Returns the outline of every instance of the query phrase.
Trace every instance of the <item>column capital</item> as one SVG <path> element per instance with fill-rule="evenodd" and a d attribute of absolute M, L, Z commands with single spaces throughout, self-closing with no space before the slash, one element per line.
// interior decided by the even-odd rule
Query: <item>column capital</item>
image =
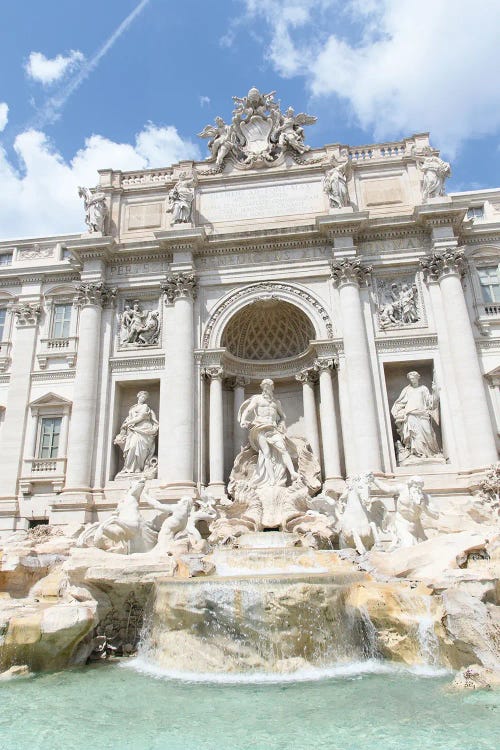
<path fill-rule="evenodd" d="M 218 379 L 221 380 L 224 374 L 223 366 L 211 366 L 209 367 L 205 367 L 202 371 L 202 375 L 206 378 L 212 380 Z"/>
<path fill-rule="evenodd" d="M 166 302 L 170 303 L 174 303 L 176 299 L 183 297 L 189 297 L 195 300 L 197 291 L 197 283 L 196 274 L 191 271 L 178 271 L 171 273 L 161 285 L 161 288 L 165 295 Z"/>
<path fill-rule="evenodd" d="M 373 267 L 363 265 L 359 259 L 353 258 L 345 258 L 340 260 L 336 260 L 330 263 L 331 271 L 331 276 L 335 284 L 340 287 L 347 284 L 354 284 L 358 286 L 367 281 Z"/>
<path fill-rule="evenodd" d="M 315 367 L 306 368 L 295 374 L 295 379 L 302 383 L 309 383 L 314 384 L 318 379 L 318 375 L 317 370 Z"/>
<path fill-rule="evenodd" d="M 77 284 L 76 291 L 76 295 L 73 302 L 75 306 L 79 307 L 90 306 L 88 305 L 102 307 L 111 306 L 114 304 L 117 292 L 116 288 L 106 286 L 103 281 L 95 281 L 93 282 L 81 282 Z"/>
<path fill-rule="evenodd" d="M 467 262 L 463 250 L 449 249 L 443 251 L 435 252 L 420 259 L 420 264 L 426 281 L 438 281 L 445 276 L 450 275 L 456 275 L 463 278 L 467 266 Z"/>
<path fill-rule="evenodd" d="M 28 327 L 37 325 L 40 316 L 42 311 L 41 305 L 37 302 L 18 303 L 12 307 L 12 312 L 15 317 L 17 327 Z"/>
<path fill-rule="evenodd" d="M 225 382 L 230 389 L 234 389 L 239 387 L 243 388 L 250 384 L 251 379 L 243 376 L 232 376 L 227 378 Z"/>
<path fill-rule="evenodd" d="M 328 358 L 316 359 L 314 365 L 316 370 L 320 373 L 327 370 L 334 370 L 338 365 L 338 357 L 332 357 Z"/>

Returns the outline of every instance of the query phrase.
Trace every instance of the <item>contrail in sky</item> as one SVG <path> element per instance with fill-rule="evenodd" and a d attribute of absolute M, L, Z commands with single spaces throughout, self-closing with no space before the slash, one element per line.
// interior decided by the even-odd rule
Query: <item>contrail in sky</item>
<path fill-rule="evenodd" d="M 63 107 L 69 98 L 98 66 L 101 60 L 113 46 L 118 39 L 126 32 L 128 28 L 144 9 L 151 0 L 141 0 L 125 19 L 120 24 L 91 59 L 83 65 L 79 71 L 60 92 L 54 95 L 47 100 L 38 113 L 35 123 L 35 127 L 42 127 L 57 120 Z"/>

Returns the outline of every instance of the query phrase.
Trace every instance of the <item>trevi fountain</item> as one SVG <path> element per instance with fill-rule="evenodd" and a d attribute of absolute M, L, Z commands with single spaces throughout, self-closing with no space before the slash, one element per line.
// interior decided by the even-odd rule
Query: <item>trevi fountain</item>
<path fill-rule="evenodd" d="M 494 235 L 500 197 L 444 192 L 450 167 L 422 134 L 389 145 L 308 147 L 304 135 L 317 118 L 282 107 L 273 94 L 252 89 L 236 102 L 229 126 L 221 117 L 199 134 L 208 141 L 209 159 L 134 173 L 101 171 L 99 188 L 80 188 L 88 233 L 16 243 L 0 296 L 4 341 L 0 353 L 0 454 L 0 733 L 3 747 L 235 750 L 293 748 L 491 750 L 499 745 L 500 631 L 500 467 L 497 450 L 499 422 L 500 281 L 492 276 L 500 254 Z M 483 205 L 485 222 L 478 229 L 468 210 Z M 40 289 L 33 291 L 32 275 L 40 269 Z"/>

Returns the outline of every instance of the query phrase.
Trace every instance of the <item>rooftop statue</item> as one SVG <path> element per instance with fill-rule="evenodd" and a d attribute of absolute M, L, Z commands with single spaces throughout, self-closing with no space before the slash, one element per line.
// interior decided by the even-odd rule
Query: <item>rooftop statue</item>
<path fill-rule="evenodd" d="M 192 215 L 192 206 L 195 196 L 196 174 L 184 171 L 180 173 L 177 181 L 173 188 L 169 191 L 168 200 L 167 212 L 172 213 L 172 224 L 181 223 L 190 223 Z"/>
<path fill-rule="evenodd" d="M 208 145 L 211 154 L 208 160 L 215 162 L 216 172 L 222 170 L 226 157 L 231 154 L 240 166 L 255 167 L 274 164 L 287 151 L 293 156 L 298 157 L 311 149 L 304 142 L 305 135 L 303 126 L 314 124 L 317 118 L 303 113 L 296 114 L 291 106 L 282 114 L 279 101 L 274 100 L 275 91 L 263 95 L 257 88 L 251 88 L 246 97 L 232 97 L 235 104 L 231 125 L 226 124 L 222 118 L 217 117 L 214 125 L 208 124 L 198 136 L 209 140 Z"/>
<path fill-rule="evenodd" d="M 89 233 L 93 233 L 97 232 L 104 233 L 104 227 L 107 215 L 107 209 L 105 201 L 105 195 L 96 188 L 92 189 L 84 187 L 78 187 L 78 193 L 79 197 L 84 199 L 85 218 L 85 222 L 88 228 Z"/>
<path fill-rule="evenodd" d="M 333 162 L 330 169 L 325 176 L 323 183 L 323 188 L 329 199 L 330 207 L 339 209 L 349 206 L 349 196 L 347 182 L 350 169 L 350 164 L 349 159 L 339 163 Z"/>
<path fill-rule="evenodd" d="M 439 198 L 445 196 L 445 181 L 451 174 L 451 168 L 449 163 L 443 160 L 433 153 L 430 148 L 426 148 L 420 153 L 416 155 L 417 162 L 423 174 L 422 185 L 422 200 L 424 204 L 429 202 L 430 199 Z"/>

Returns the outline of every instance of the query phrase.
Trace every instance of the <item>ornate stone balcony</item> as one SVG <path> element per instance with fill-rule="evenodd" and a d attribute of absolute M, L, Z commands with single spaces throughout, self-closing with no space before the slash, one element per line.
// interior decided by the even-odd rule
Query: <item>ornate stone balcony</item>
<path fill-rule="evenodd" d="M 67 457 L 58 457 L 56 458 L 31 458 L 23 460 L 23 474 L 20 480 L 20 490 L 23 495 L 28 495 L 32 493 L 32 485 L 38 483 L 51 483 L 54 492 L 60 492 L 64 486 L 66 470 Z"/>
<path fill-rule="evenodd" d="M 492 329 L 496 329 L 500 330 L 500 302 L 490 302 L 486 303 L 476 303 L 475 307 L 476 313 L 476 324 L 480 331 L 484 335 L 491 335 Z"/>
<path fill-rule="evenodd" d="M 75 337 L 62 337 L 58 338 L 46 338 L 40 340 L 40 349 L 37 355 L 38 362 L 41 369 L 45 369 L 49 359 L 65 359 L 70 368 L 75 366 L 78 339 Z"/>

